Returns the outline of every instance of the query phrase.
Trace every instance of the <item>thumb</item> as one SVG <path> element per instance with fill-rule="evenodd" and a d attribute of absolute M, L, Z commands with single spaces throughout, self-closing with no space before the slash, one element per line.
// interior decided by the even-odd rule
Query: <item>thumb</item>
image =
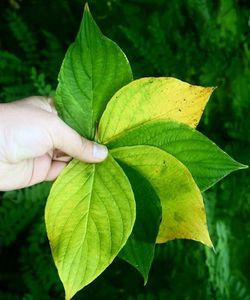
<path fill-rule="evenodd" d="M 103 161 L 108 155 L 108 151 L 107 147 L 88 140 L 86 138 L 82 137 L 74 130 L 61 120 L 59 117 L 55 116 L 56 120 L 55 124 L 52 130 L 52 138 L 54 147 L 62 151 L 68 155 L 75 158 L 85 162 L 94 163 Z"/>

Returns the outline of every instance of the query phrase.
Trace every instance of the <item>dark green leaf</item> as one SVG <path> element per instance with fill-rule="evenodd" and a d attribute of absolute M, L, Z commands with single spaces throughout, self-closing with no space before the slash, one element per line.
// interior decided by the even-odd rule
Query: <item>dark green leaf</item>
<path fill-rule="evenodd" d="M 118 161 L 129 180 L 133 190 L 136 203 L 136 221 L 131 235 L 130 236 L 121 252 L 119 253 L 119 257 L 123 259 L 132 265 L 140 272 L 144 279 L 145 284 L 146 284 L 151 265 L 154 257 L 154 253 L 156 238 L 158 233 L 161 217 L 161 207 L 160 200 L 150 182 L 135 169 L 118 160 Z"/>
<path fill-rule="evenodd" d="M 151 121 L 125 132 L 116 139 L 107 144 L 109 148 L 115 148 L 124 146 L 143 145 L 148 145 L 155 146 L 173 155 L 179 160 L 188 168 L 200 189 L 203 191 L 207 189 L 233 171 L 247 167 L 237 162 L 206 137 L 196 130 L 185 124 L 171 121 Z"/>
<path fill-rule="evenodd" d="M 65 122 L 85 137 L 93 139 L 95 134 L 95 130 L 107 103 L 116 91 L 132 80 L 132 72 L 128 60 L 117 44 L 107 38 L 103 35 L 93 19 L 87 5 L 86 5 L 81 26 L 75 41 L 69 48 L 64 59 L 59 75 L 59 82 L 56 93 L 55 102 L 60 115 Z"/>

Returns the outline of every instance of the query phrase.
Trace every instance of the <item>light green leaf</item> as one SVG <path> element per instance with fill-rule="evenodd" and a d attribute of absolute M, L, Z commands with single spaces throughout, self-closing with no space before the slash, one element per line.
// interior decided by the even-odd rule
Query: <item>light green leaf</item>
<path fill-rule="evenodd" d="M 184 238 L 199 241 L 209 246 L 212 246 L 207 227 L 205 212 L 202 196 L 190 173 L 186 167 L 174 157 L 164 151 L 152 146 L 133 146 L 118 148 L 111 150 L 112 155 L 117 159 L 125 163 L 139 171 L 153 186 L 161 201 L 162 211 L 162 219 L 158 235 L 157 242 L 162 243 L 173 239 Z"/>
<path fill-rule="evenodd" d="M 132 230 L 135 219 L 135 205 L 133 193 L 129 181 L 118 164 L 117 164 L 110 155 L 103 163 L 96 165 L 83 163 L 75 160 L 70 163 L 59 177 L 52 187 L 46 206 L 45 217 L 47 232 L 51 247 L 54 260 L 65 289 L 66 295 L 66 299 L 71 299 L 75 293 L 94 280 L 100 273 L 104 271 L 117 255 L 126 242 Z"/>
<path fill-rule="evenodd" d="M 99 141 L 102 143 L 108 143 L 122 133 L 132 128 L 152 120 L 165 120 L 167 119 L 179 121 L 190 125 L 194 127 L 198 124 L 205 106 L 210 96 L 214 89 L 209 87 L 205 87 L 195 86 L 174 78 L 168 77 L 160 78 L 143 78 L 132 82 L 118 91 L 112 98 L 108 104 L 101 119 L 99 129 Z"/>
<path fill-rule="evenodd" d="M 64 59 L 59 75 L 59 83 L 56 92 L 55 103 L 60 115 L 64 121 L 82 135 L 90 139 L 94 138 L 96 127 L 107 103 L 116 91 L 132 80 L 132 72 L 128 60 L 118 45 L 103 35 L 93 19 L 87 6 L 86 6 L 79 32 L 74 43 L 69 48 Z"/>
<path fill-rule="evenodd" d="M 153 121 L 140 125 L 125 132 L 116 139 L 112 140 L 108 145 L 109 148 L 114 148 L 126 146 L 143 145 L 148 145 L 155 146 L 173 155 L 188 168 L 197 184 L 202 191 L 204 191 L 233 171 L 239 170 L 247 167 L 233 160 L 228 154 L 223 151 L 214 143 L 202 134 L 186 124 L 172 121 L 160 121 Z"/>
<path fill-rule="evenodd" d="M 138 171 L 119 161 L 118 161 L 129 180 L 133 190 L 136 203 L 136 221 L 131 235 L 123 248 L 119 254 L 119 257 L 123 259 L 132 265 L 140 272 L 144 279 L 144 283 L 146 284 L 154 255 L 155 244 L 159 228 L 161 217 L 161 207 L 160 200 L 149 181 L 144 178 Z"/>

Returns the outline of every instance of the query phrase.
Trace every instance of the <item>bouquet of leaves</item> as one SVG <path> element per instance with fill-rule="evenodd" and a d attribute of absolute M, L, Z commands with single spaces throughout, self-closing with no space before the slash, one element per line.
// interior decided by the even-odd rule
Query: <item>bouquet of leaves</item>
<path fill-rule="evenodd" d="M 66 299 L 71 299 L 75 293 L 91 282 L 109 266 L 117 255 L 136 268 L 142 275 L 146 283 L 153 258 L 155 243 L 163 243 L 175 239 L 191 239 L 212 247 L 212 243 L 207 229 L 204 205 L 201 192 L 205 191 L 231 172 L 246 167 L 233 159 L 207 138 L 195 129 L 200 119 L 207 102 L 214 88 L 191 85 L 178 79 L 168 77 L 133 79 L 131 68 L 126 57 L 117 44 L 103 36 L 91 15 L 86 4 L 80 29 L 74 43 L 69 47 L 61 67 L 55 101 L 58 112 L 62 119 L 79 133 L 87 138 L 106 145 L 109 150 L 108 158 L 101 164 L 90 164 L 72 160 L 53 185 L 47 203 L 45 213 L 46 226 L 53 257 L 66 293 Z"/>

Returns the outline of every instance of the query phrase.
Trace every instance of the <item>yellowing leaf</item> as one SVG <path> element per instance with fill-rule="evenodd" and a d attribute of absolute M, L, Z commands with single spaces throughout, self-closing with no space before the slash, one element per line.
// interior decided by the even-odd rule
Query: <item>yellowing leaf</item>
<path fill-rule="evenodd" d="M 105 110 L 101 119 L 99 129 L 99 139 L 102 143 L 106 143 L 115 138 L 121 133 L 141 124 L 152 120 L 169 119 L 179 121 L 190 125 L 194 127 L 198 124 L 206 104 L 213 90 L 211 87 L 205 87 L 195 86 L 174 78 L 168 77 L 160 78 L 143 78 L 130 83 L 121 89 L 112 97 Z"/>
<path fill-rule="evenodd" d="M 75 293 L 95 279 L 114 259 L 126 242 L 132 231 L 135 219 L 135 203 L 132 189 L 128 180 L 120 167 L 110 155 L 103 163 L 96 165 L 83 163 L 75 160 L 70 163 L 59 177 L 52 187 L 46 207 L 45 217 L 47 232 L 51 247 L 54 260 L 65 289 L 66 295 L 66 299 L 71 299 Z"/>
<path fill-rule="evenodd" d="M 117 159 L 129 165 L 139 171 L 152 185 L 160 198 L 162 207 L 162 220 L 157 240 L 158 243 L 163 243 L 173 239 L 182 238 L 199 241 L 209 246 L 212 246 L 206 223 L 206 219 L 204 206 L 201 194 L 190 173 L 186 167 L 174 157 L 164 151 L 152 146 L 134 146 L 130 147 L 122 147 L 111 150 L 112 155 Z"/>

